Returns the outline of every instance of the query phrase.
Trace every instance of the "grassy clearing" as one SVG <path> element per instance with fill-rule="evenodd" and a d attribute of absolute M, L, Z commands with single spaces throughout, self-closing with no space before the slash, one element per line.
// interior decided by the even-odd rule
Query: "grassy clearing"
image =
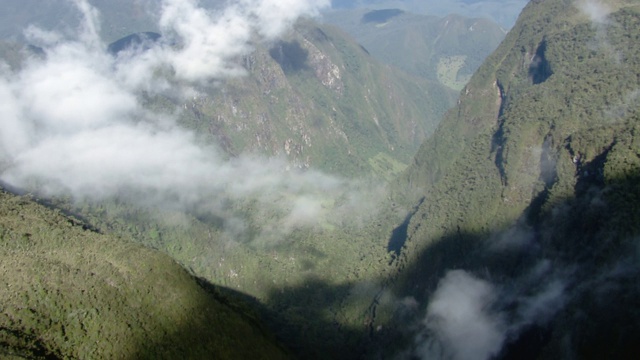
<path fill-rule="evenodd" d="M 402 163 L 385 153 L 380 152 L 376 155 L 368 160 L 369 164 L 372 168 L 374 173 L 385 180 L 390 181 L 405 170 L 408 165 Z"/>
<path fill-rule="evenodd" d="M 463 55 L 456 55 L 458 56 L 441 57 L 437 66 L 437 76 L 439 81 L 446 86 L 459 92 L 466 84 L 470 80 L 470 76 L 459 76 L 458 74 L 465 64 L 467 56 Z"/>

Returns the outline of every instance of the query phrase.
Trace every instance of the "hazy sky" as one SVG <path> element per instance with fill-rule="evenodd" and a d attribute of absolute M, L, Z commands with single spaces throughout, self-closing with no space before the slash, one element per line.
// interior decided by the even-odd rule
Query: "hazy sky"
<path fill-rule="evenodd" d="M 391 8 L 398 8 L 416 13 L 443 16 L 453 13 L 471 17 L 486 17 L 491 19 L 498 23 L 505 28 L 510 28 L 514 23 L 517 17 L 521 11 L 528 2 L 527 0 L 459 0 L 446 1 L 438 0 L 332 0 L 332 6 L 334 9 L 341 8 L 347 8 L 366 7 L 374 9 Z"/>
<path fill-rule="evenodd" d="M 383 8 L 398 8 L 417 13 L 442 16 L 454 13 L 472 17 L 484 17 L 491 18 L 505 28 L 510 28 L 527 1 L 523 0 L 489 0 L 485 1 L 465 0 L 440 1 L 435 0 L 320 0 L 304 2 L 320 9 L 330 9 L 332 4 L 333 9 L 361 7 L 378 9 Z M 75 26 L 78 20 L 77 11 L 73 10 L 72 0 L 2 0 L 0 16 L 0 36 L 18 35 L 27 24 L 35 24 L 49 30 L 53 28 L 63 31 L 71 31 L 66 25 Z M 145 31 L 152 30 L 153 24 L 145 13 L 153 13 L 155 18 L 159 13 L 163 0 L 90 0 L 89 3 L 100 9 L 103 17 L 110 20 L 103 24 L 103 33 L 107 32 L 111 36 L 125 36 L 117 32 L 123 25 L 131 26 L 132 22 L 139 26 L 131 31 Z M 291 0 L 265 2 L 283 6 L 282 14 L 307 15 L 299 13 L 300 2 Z M 224 0 L 199 0 L 199 5 L 224 11 Z M 236 6 L 249 3 L 249 0 L 238 0 L 227 2 Z M 265 16 L 262 21 L 268 21 Z"/>

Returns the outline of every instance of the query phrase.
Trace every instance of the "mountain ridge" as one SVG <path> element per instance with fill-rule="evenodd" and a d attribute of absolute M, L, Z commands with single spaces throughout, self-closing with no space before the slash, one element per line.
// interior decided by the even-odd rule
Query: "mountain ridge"
<path fill-rule="evenodd" d="M 365 9 L 327 12 L 323 17 L 323 21 L 339 26 L 350 34 L 374 56 L 383 62 L 397 67 L 411 74 L 437 81 L 450 88 L 459 91 L 482 62 L 497 46 L 506 32 L 488 19 L 476 18 L 468 18 L 454 14 L 442 17 L 414 14 L 407 12 L 394 12 L 392 17 L 384 18 L 385 22 L 363 21 L 368 15 L 391 11 L 395 9 L 369 11 Z"/>
<path fill-rule="evenodd" d="M 331 173 L 355 177 L 371 174 L 388 180 L 400 171 L 409 160 L 419 145 L 434 129 L 439 117 L 454 100 L 455 93 L 432 81 L 413 78 L 377 62 L 338 29 L 325 25 L 319 26 L 309 22 L 301 22 L 295 32 L 268 47 L 258 47 L 254 53 L 242 60 L 248 71 L 248 77 L 230 80 L 219 90 L 186 104 L 187 110 L 183 124 L 202 133 L 209 133 L 233 153 L 253 152 L 286 157 L 297 167 L 305 168 L 314 167 Z M 427 95 L 421 99 L 417 94 Z"/>
<path fill-rule="evenodd" d="M 638 289 L 626 281 L 639 271 L 632 249 L 636 249 L 638 208 L 623 198 L 636 198 L 639 190 L 634 183 L 639 172 L 638 151 L 635 147 L 639 113 L 634 93 L 640 87 L 637 38 L 638 6 L 632 2 L 599 3 L 606 14 L 596 18 L 582 7 L 581 2 L 548 0 L 530 2 L 505 40 L 480 68 L 463 91 L 457 107 L 449 112 L 433 136 L 425 142 L 400 181 L 406 192 L 424 197 L 408 224 L 406 240 L 398 266 L 410 268 L 400 275 L 395 289 L 424 302 L 435 301 L 434 295 L 453 279 L 447 271 L 456 271 L 491 286 L 496 296 L 522 298 L 540 296 L 551 289 L 525 290 L 518 288 L 533 278 L 545 282 L 534 273 L 545 263 L 548 282 L 560 284 L 553 298 L 556 303 L 540 304 L 540 310 L 550 312 L 542 318 L 517 320 L 528 311 L 525 303 L 506 305 L 497 300 L 491 304 L 502 319 L 486 316 L 512 330 L 497 330 L 492 349 L 485 357 L 516 358 L 527 344 L 535 344 L 535 359 L 559 354 L 581 358 L 626 357 L 639 353 L 632 340 L 639 329 L 625 322 L 608 325 L 603 314 L 611 314 L 612 318 L 638 317 L 633 310 L 615 308 L 599 297 L 606 284 L 599 279 L 605 277 L 631 301 L 639 296 Z M 599 328 L 621 326 L 628 330 L 615 332 L 619 344 L 608 349 L 607 340 L 599 339 Z M 424 322 L 437 333 L 423 333 L 429 344 L 448 341 L 444 330 L 427 318 Z M 587 328 L 579 316 L 581 312 L 592 314 L 595 323 Z M 611 268 L 623 267 L 626 275 L 610 275 Z M 571 338 L 568 348 L 555 339 Z M 511 313 L 515 306 L 520 315 Z"/>

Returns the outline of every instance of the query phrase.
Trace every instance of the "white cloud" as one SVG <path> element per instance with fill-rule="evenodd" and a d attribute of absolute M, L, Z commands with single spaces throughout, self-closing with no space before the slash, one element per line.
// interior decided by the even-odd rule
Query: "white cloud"
<path fill-rule="evenodd" d="M 99 11 L 86 0 L 71 0 L 81 13 L 83 20 L 81 23 L 81 28 L 79 34 L 81 40 L 87 45 L 98 48 L 102 45 L 99 34 L 100 34 L 100 16 Z"/>
<path fill-rule="evenodd" d="M 490 283 L 476 278 L 461 270 L 449 271 L 440 282 L 436 291 L 430 301 L 427 311 L 426 327 L 432 333 L 434 338 L 430 341 L 424 343 L 418 351 L 423 358 L 442 358 L 458 360 L 476 360 L 487 359 L 497 354 L 500 350 L 505 339 L 505 324 L 500 314 L 494 313 L 491 307 L 497 296 L 496 290 Z"/>
<path fill-rule="evenodd" d="M 608 21 L 608 15 L 612 12 L 612 8 L 608 5 L 598 0 L 582 0 L 577 2 L 577 6 L 583 14 L 589 17 L 591 21 L 597 24 L 606 24 Z"/>
<path fill-rule="evenodd" d="M 499 354 L 506 342 L 517 339 L 520 334 L 531 325 L 545 326 L 568 302 L 566 283 L 561 279 L 570 275 L 566 269 L 555 272 L 549 261 L 541 260 L 527 272 L 517 278 L 511 279 L 509 285 L 499 286 L 473 276 L 462 270 L 449 271 L 440 281 L 428 304 L 424 330 L 417 334 L 414 355 L 424 359 L 444 359 L 465 360 L 488 359 Z"/>
<path fill-rule="evenodd" d="M 49 194 L 72 194 L 77 198 L 99 200 L 115 195 L 136 194 L 138 201 L 157 206 L 193 208 L 227 218 L 241 230 L 243 222 L 220 206 L 224 199 L 235 201 L 258 201 L 258 214 L 277 216 L 272 233 L 280 234 L 300 226 L 316 226 L 324 221 L 341 221 L 343 216 L 356 216 L 369 210 L 354 211 L 352 199 L 358 197 L 355 183 L 313 171 L 288 171 L 286 161 L 245 156 L 224 161 L 215 147 L 198 145 L 192 132 L 179 127 L 171 114 L 151 112 L 138 102 L 141 91 L 191 93 L 193 83 L 239 73 L 233 64 L 233 58 L 252 51 L 248 43 L 256 33 L 271 37 L 285 30 L 297 17 L 313 13 L 326 2 L 309 0 L 267 1 L 243 1 L 213 14 L 198 7 L 195 1 L 166 0 L 163 4 L 162 28 L 166 38 L 177 37 L 178 44 L 160 43 L 145 51 L 131 51 L 113 58 L 99 38 L 98 13 L 85 1 L 75 0 L 85 17 L 78 36 L 66 40 L 60 35 L 32 29 L 30 33 L 44 44 L 45 57 L 30 59 L 17 74 L 4 69 L 0 74 L 0 115 L 2 119 L 0 157 L 0 179 L 16 187 L 34 186 Z M 170 80 L 159 74 L 173 68 L 176 77 Z M 257 25 L 250 21 L 260 19 Z"/>
<path fill-rule="evenodd" d="M 108 76 L 110 61 L 105 54 L 96 54 L 80 44 L 72 43 L 58 46 L 47 54 L 48 58 L 46 62 L 33 64 L 20 74 L 16 83 L 18 95 L 27 108 L 24 115 L 34 121 L 40 133 L 68 133 L 105 126 L 115 122 L 123 122 L 137 107 L 135 95 L 122 90 L 120 85 Z"/>
<path fill-rule="evenodd" d="M 319 10 L 327 7 L 331 4 L 329 0 L 312 0 L 308 1 L 288 0 L 265 0 L 261 1 L 251 0 L 245 0 L 241 2 L 250 10 L 251 15 L 256 19 L 259 33 L 267 39 L 272 39 L 276 37 L 292 25 L 298 17 L 296 14 L 305 14 L 309 16 L 318 16 Z"/>
<path fill-rule="evenodd" d="M 215 77 L 242 75 L 242 70 L 231 62 L 233 58 L 250 52 L 249 42 L 252 34 L 252 25 L 250 20 L 237 5 L 227 7 L 221 14 L 214 17 L 206 10 L 198 7 L 196 2 L 192 0 L 167 0 L 164 4 L 160 23 L 163 33 L 176 36 L 179 48 L 166 47 L 164 55 L 175 71 L 178 78 L 194 82 Z"/>
<path fill-rule="evenodd" d="M 329 0 L 243 0 L 229 5 L 221 11 L 211 12 L 199 7 L 196 0 L 164 0 L 160 25 L 164 33 L 175 36 L 179 46 L 178 51 L 171 47 L 164 47 L 165 59 L 174 69 L 178 78 L 194 82 L 214 77 L 235 76 L 242 74 L 244 70 L 230 61 L 251 51 L 250 41 L 257 34 L 268 40 L 274 39 L 290 28 L 294 21 L 303 16 L 316 16 L 320 9 L 329 5 Z"/>
<path fill-rule="evenodd" d="M 23 109 L 14 92 L 11 83 L 2 78 L 0 78 L 0 107 L 0 119 L 2 119 L 2 125 L 0 128 L 0 135 L 2 152 L 0 154 L 1 164 L 5 164 L 11 161 L 12 154 L 21 152 L 29 148 L 31 135 L 33 132 L 32 124 L 24 120 L 22 116 Z"/>

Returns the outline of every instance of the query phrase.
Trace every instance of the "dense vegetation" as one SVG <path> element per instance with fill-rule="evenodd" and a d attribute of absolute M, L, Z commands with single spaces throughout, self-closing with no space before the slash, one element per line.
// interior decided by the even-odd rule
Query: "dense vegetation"
<path fill-rule="evenodd" d="M 253 349 L 266 357 L 285 356 L 238 298 L 252 305 L 280 340 L 300 358 L 335 358 L 418 357 L 436 335 L 425 314 L 450 270 L 463 270 L 494 285 L 498 296 L 487 308 L 500 314 L 506 334 L 491 355 L 497 358 L 632 358 L 637 355 L 640 318 L 636 304 L 640 297 L 638 256 L 640 160 L 638 90 L 640 86 L 640 9 L 633 2 L 613 1 L 606 21 L 591 19 L 570 0 L 532 1 L 499 48 L 489 57 L 462 90 L 460 101 L 421 147 L 409 168 L 391 186 L 390 194 L 366 182 L 351 189 L 364 196 L 354 199 L 370 205 L 348 207 L 352 197 L 326 195 L 316 225 L 279 229 L 288 209 L 266 208 L 257 195 L 240 199 L 218 196 L 228 218 L 194 208 L 153 207 L 136 204 L 129 193 L 99 201 L 64 196 L 46 200 L 49 208 L 64 209 L 83 221 L 72 220 L 28 200 L 2 193 L 2 278 L 13 290 L 4 292 L 0 344 L 12 354 L 39 357 L 84 357 L 99 337 L 98 357 L 201 357 L 205 352 L 233 358 L 254 357 Z M 287 154 L 294 165 L 319 167 L 349 175 L 373 173 L 386 180 L 401 172 L 417 138 L 403 121 L 423 116 L 417 105 L 430 90 L 372 62 L 364 50 L 331 28 L 301 22 L 295 33 L 240 60 L 250 76 L 226 82 L 223 87 L 184 105 L 161 97 L 147 98 L 148 107 L 168 111 L 183 107 L 181 124 L 203 135 L 202 142 L 217 142 L 231 158 L 247 150 L 270 154 Z M 450 97 L 444 92 L 422 105 L 444 107 Z M 198 276 L 208 293 L 170 258 L 149 248 L 158 249 Z M 431 123 L 413 124 L 426 137 Z M 288 189 L 275 197 L 294 197 L 296 191 Z M 211 323 L 229 325 L 224 329 L 207 327 Z"/>
<path fill-rule="evenodd" d="M 639 9 L 634 3 L 616 2 L 606 4 L 612 9 L 606 20 L 591 19 L 571 1 L 542 1 L 530 3 L 501 46 L 487 60 L 464 89 L 459 106 L 448 114 L 434 136 L 424 144 L 400 182 L 425 197 L 408 225 L 408 235 L 402 259 L 410 269 L 401 274 L 397 289 L 418 299 L 427 299 L 435 290 L 439 276 L 451 269 L 463 269 L 506 286 L 519 287 L 538 264 L 547 261 L 553 262 L 546 280 L 559 279 L 565 284 L 563 295 L 566 302 L 553 320 L 534 322 L 522 336 L 515 334 L 501 356 L 515 356 L 527 346 L 536 343 L 532 358 L 574 354 L 577 358 L 626 357 L 637 354 L 638 314 L 629 304 L 639 298 L 640 292 L 631 279 L 637 278 L 638 207 L 634 200 L 638 195 L 639 155 L 636 136 L 640 118 L 636 99 L 640 72 L 638 39 Z M 621 308 L 602 298 L 608 290 L 625 305 Z M 523 298 L 526 292 L 521 289 L 513 291 Z M 560 342 L 565 337 L 570 345 Z"/>
<path fill-rule="evenodd" d="M 440 118 L 454 102 L 455 94 L 435 81 L 414 78 L 394 69 L 381 65 L 337 28 L 307 21 L 298 23 L 295 32 L 268 47 L 262 46 L 242 60 L 243 67 L 249 72 L 248 76 L 227 81 L 221 89 L 207 89 L 205 95 L 184 104 L 172 104 L 157 98 L 150 100 L 168 107 L 181 107 L 187 110 L 183 116 L 183 125 L 207 136 L 208 140 L 219 144 L 232 155 L 249 152 L 283 156 L 295 167 L 320 169 L 335 174 L 352 177 L 375 177 L 390 179 L 402 171 L 424 139 L 433 132 Z"/>
<path fill-rule="evenodd" d="M 80 221 L 35 203 L 32 198 L 11 195 L 2 191 L 0 195 L 0 256 L 2 260 L 0 272 L 0 357 L 10 356 L 40 359 L 128 358 L 132 359 L 185 358 L 288 358 L 287 354 L 261 324 L 254 312 L 237 299 L 224 296 L 220 290 L 209 285 L 206 291 L 192 276 L 166 255 L 142 246 L 90 230 Z"/>
<path fill-rule="evenodd" d="M 203 87 L 199 96 L 184 102 L 170 96 L 139 95 L 148 109 L 165 114 L 179 113 L 179 124 L 193 130 L 201 143 L 217 143 L 229 158 L 236 158 L 247 152 L 281 156 L 288 159 L 294 173 L 303 173 L 307 167 L 321 168 L 343 176 L 374 175 L 378 180 L 349 182 L 348 187 L 354 194 L 312 194 L 322 198 L 318 224 L 313 226 L 286 226 L 285 218 L 292 209 L 275 206 L 267 207 L 259 194 L 240 199 L 212 193 L 199 201 L 220 204 L 223 213 L 212 213 L 195 207 L 175 208 L 147 204 L 140 194 L 124 190 L 118 196 L 98 201 L 68 195 L 47 199 L 48 205 L 74 214 L 98 231 L 161 250 L 192 272 L 212 283 L 226 287 L 225 293 L 232 297 L 240 295 L 255 306 L 283 342 L 302 357 L 334 356 L 346 358 L 368 351 L 368 335 L 381 318 L 375 309 L 381 286 L 378 275 L 384 272 L 390 260 L 386 250 L 386 238 L 396 217 L 403 217 L 401 208 L 386 210 L 388 219 L 377 220 L 378 204 L 386 199 L 386 193 L 378 184 L 381 178 L 390 178 L 403 170 L 422 140 L 436 125 L 425 112 L 443 113 L 454 99 L 450 91 L 378 64 L 360 47 L 334 28 L 301 22 L 289 36 L 266 46 L 261 45 L 250 55 L 237 60 L 249 74 L 243 78 L 226 80 L 221 86 Z M 295 183 L 266 195 L 277 201 L 296 197 L 300 186 Z M 435 95 L 426 99 L 424 95 L 431 92 Z"/>

